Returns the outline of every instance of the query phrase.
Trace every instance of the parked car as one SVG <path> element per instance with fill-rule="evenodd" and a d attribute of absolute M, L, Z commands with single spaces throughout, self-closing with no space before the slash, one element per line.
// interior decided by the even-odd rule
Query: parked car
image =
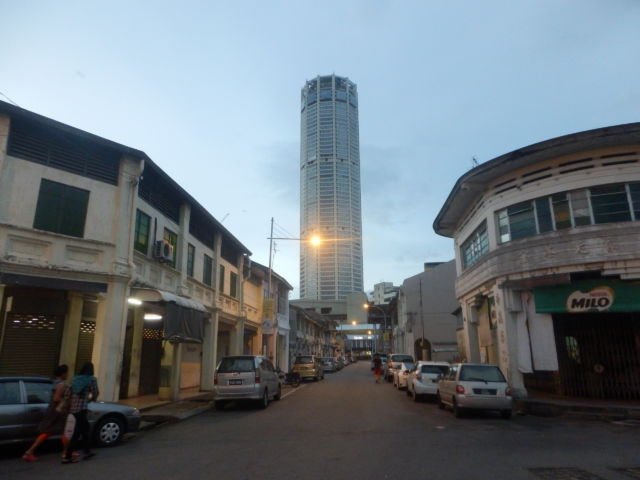
<path fill-rule="evenodd" d="M 344 361 L 342 357 L 336 357 L 335 359 L 337 371 L 343 369 L 345 365 Z"/>
<path fill-rule="evenodd" d="M 400 367 L 401 363 L 406 362 L 414 363 L 413 356 L 406 354 L 391 354 L 386 361 L 383 366 L 384 370 L 383 374 L 387 381 L 392 382 L 393 380 L 393 372 L 396 367 Z"/>
<path fill-rule="evenodd" d="M 393 372 L 393 384 L 397 389 L 401 390 L 407 387 L 408 377 L 411 371 L 415 368 L 415 363 L 403 362 L 398 367 L 394 367 Z"/>
<path fill-rule="evenodd" d="M 511 390 L 504 376 L 498 366 L 486 364 L 453 364 L 446 375 L 438 383 L 437 401 L 440 408 L 451 407 L 456 417 L 460 417 L 466 410 L 498 410 L 504 418 L 510 418 L 512 414 L 512 401 Z"/>
<path fill-rule="evenodd" d="M 323 357 L 321 359 L 324 373 L 329 373 L 336 372 L 336 364 L 335 360 L 331 357 Z"/>
<path fill-rule="evenodd" d="M 446 375 L 450 369 L 450 364 L 445 362 L 419 361 L 416 365 L 416 368 L 408 375 L 407 390 L 407 395 L 411 396 L 414 401 L 418 401 L 426 396 L 436 396 L 438 389 L 438 384 L 440 377 Z"/>
<path fill-rule="evenodd" d="M 260 408 L 266 408 L 271 400 L 279 400 L 281 396 L 281 382 L 278 373 L 269 359 L 262 356 L 244 355 L 246 356 L 228 356 L 223 358 L 217 368 L 214 379 L 214 404 L 217 409 L 222 409 L 230 401 L 240 401 L 247 400 L 256 402 Z"/>
<path fill-rule="evenodd" d="M 324 371 L 319 358 L 313 355 L 301 355 L 296 357 L 293 367 L 293 372 L 298 374 L 302 380 L 311 379 L 316 381 L 324 379 Z"/>
<path fill-rule="evenodd" d="M 32 441 L 38 434 L 38 425 L 42 419 L 49 404 L 53 386 L 53 380 L 43 377 L 0 377 L 0 444 L 24 441 Z M 111 446 L 120 442 L 125 434 L 138 431 L 140 421 L 140 413 L 136 408 L 116 403 L 97 401 L 90 402 L 88 407 L 89 413 L 88 418 L 91 428 L 92 439 L 98 446 Z"/>

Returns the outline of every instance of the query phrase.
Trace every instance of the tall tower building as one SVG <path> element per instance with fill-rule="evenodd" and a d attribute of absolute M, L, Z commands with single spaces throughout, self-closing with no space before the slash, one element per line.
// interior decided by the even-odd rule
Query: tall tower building
<path fill-rule="evenodd" d="M 301 299 L 326 300 L 344 300 L 349 293 L 363 291 L 363 267 L 358 106 L 357 86 L 347 78 L 331 75 L 318 77 L 306 83 L 301 94 L 301 160 L 300 164 L 301 192 L 301 237 L 308 240 L 316 236 L 322 241 L 318 246 L 306 241 L 301 244 L 300 283 Z"/>

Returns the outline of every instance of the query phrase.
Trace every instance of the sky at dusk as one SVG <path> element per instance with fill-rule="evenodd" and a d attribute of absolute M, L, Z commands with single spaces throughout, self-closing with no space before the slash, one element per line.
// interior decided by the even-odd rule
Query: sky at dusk
<path fill-rule="evenodd" d="M 161 1 L 109 2 L 0 0 L 0 92 L 22 107 L 104 137 L 143 150 L 188 191 L 253 252 L 254 260 L 267 264 L 270 217 L 294 237 L 299 231 L 299 177 L 300 91 L 306 80 L 325 73 L 347 76 L 358 85 L 360 122 L 365 289 L 380 281 L 400 282 L 422 270 L 423 262 L 453 259 L 453 241 L 434 234 L 431 224 L 457 178 L 471 168 L 473 156 L 481 163 L 504 153 L 555 136 L 603 126 L 640 121 L 640 0 L 437 1 Z M 292 240 L 278 242 L 273 268 L 297 287 L 299 282 L 299 245 Z"/>

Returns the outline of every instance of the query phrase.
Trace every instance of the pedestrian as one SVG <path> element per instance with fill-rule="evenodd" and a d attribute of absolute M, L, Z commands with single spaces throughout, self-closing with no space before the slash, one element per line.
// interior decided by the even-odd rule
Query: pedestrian
<path fill-rule="evenodd" d="M 54 374 L 54 378 L 52 388 L 52 392 L 48 407 L 42 420 L 38 426 L 39 434 L 35 441 L 26 452 L 22 456 L 23 460 L 30 462 L 36 461 L 35 450 L 46 440 L 53 435 L 63 434 L 61 438 L 63 445 L 63 457 L 66 456 L 66 452 L 68 445 L 70 439 L 64 436 L 63 432 L 64 426 L 69 409 L 69 402 L 65 400 L 65 391 L 69 388 L 66 384 L 69 369 L 67 365 L 63 364 L 56 367 Z"/>
<path fill-rule="evenodd" d="M 97 381 L 94 375 L 94 366 L 90 361 L 83 365 L 78 375 L 73 378 L 71 387 L 67 392 L 67 396 L 70 401 L 70 415 L 74 416 L 75 425 L 70 443 L 62 463 L 67 464 L 76 462 L 77 458 L 74 454 L 82 438 L 83 458 L 88 459 L 95 455 L 90 449 L 90 426 L 88 420 L 88 405 L 90 401 L 96 401 L 98 397 L 99 393 Z"/>
<path fill-rule="evenodd" d="M 377 353 L 373 359 L 374 369 L 375 383 L 381 383 L 382 369 L 382 362 L 380 357 Z"/>

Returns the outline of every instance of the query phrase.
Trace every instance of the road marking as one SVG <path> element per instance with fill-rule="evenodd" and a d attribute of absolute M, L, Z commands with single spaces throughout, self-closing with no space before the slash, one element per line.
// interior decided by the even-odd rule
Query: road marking
<path fill-rule="evenodd" d="M 289 392 L 283 395 L 282 395 L 281 399 L 283 399 L 289 396 L 302 389 L 307 387 L 307 385 L 300 385 L 299 387 L 295 388 L 294 388 Z"/>

